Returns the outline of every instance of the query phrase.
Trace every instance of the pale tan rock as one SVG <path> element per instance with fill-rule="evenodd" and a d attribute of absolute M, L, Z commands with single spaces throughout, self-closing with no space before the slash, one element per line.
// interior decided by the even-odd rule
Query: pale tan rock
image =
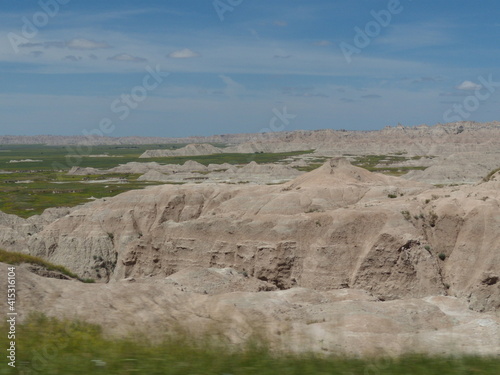
<path fill-rule="evenodd" d="M 382 299 L 419 298 L 434 295 L 452 295 L 468 299 L 471 307 L 479 311 L 497 310 L 500 305 L 499 284 L 493 281 L 500 274 L 498 223 L 499 192 L 496 181 L 463 188 L 433 189 L 424 184 L 374 173 L 352 166 L 344 159 L 333 159 L 320 168 L 283 185 L 271 186 L 234 186 L 209 184 L 205 185 L 159 186 L 125 193 L 113 198 L 87 203 L 25 239 L 30 253 L 67 267 L 80 275 L 105 281 L 150 276 L 163 278 L 189 267 L 231 268 L 272 284 L 281 289 L 300 286 L 318 290 L 331 290 L 349 287 L 367 290 Z M 439 259 L 440 252 L 447 256 L 444 261 Z"/>
<path fill-rule="evenodd" d="M 353 289 L 322 291 L 300 288 L 279 291 L 261 292 L 238 291 L 226 293 L 207 294 L 188 290 L 199 282 L 178 274 L 178 280 L 186 281 L 189 285 L 175 284 L 175 274 L 167 280 L 150 278 L 120 281 L 107 284 L 90 284 L 37 276 L 24 267 L 18 267 L 16 274 L 18 289 L 19 322 L 24 320 L 32 310 L 58 318 L 77 319 L 101 325 L 106 335 L 119 336 L 144 333 L 152 342 L 181 329 L 196 337 L 216 334 L 222 339 L 234 345 L 242 344 L 256 336 L 266 340 L 272 349 L 299 352 L 316 352 L 324 354 L 366 356 L 380 355 L 389 356 L 415 352 L 433 355 L 467 354 L 484 355 L 500 355 L 500 316 L 496 313 L 480 313 L 469 310 L 465 301 L 446 296 L 381 302 L 366 292 Z M 235 284 L 234 289 L 251 287 L 256 280 L 243 278 L 241 284 Z M 189 272 L 207 273 L 215 276 L 214 271 L 227 280 L 223 274 L 229 270 L 193 270 Z M 6 283 L 1 283 L 0 292 L 5 295 Z M 6 308 L 4 299 L 0 304 L 0 308 Z M 5 270 L 7 265 L 0 263 L 0 269 Z"/>
<path fill-rule="evenodd" d="M 108 334 L 121 335 L 139 331 L 161 335 L 180 327 L 196 335 L 218 332 L 231 343 L 242 343 L 257 333 L 277 349 L 353 355 L 399 354 L 418 351 L 435 355 L 458 353 L 500 355 L 500 236 L 500 171 L 487 182 L 436 189 L 424 183 L 378 174 L 353 166 L 344 158 L 333 158 L 313 172 L 302 174 L 290 182 L 273 186 L 212 184 L 163 185 L 125 193 L 70 209 L 52 209 L 27 220 L 0 213 L 0 248 L 31 253 L 67 267 L 82 277 L 98 279 L 101 283 L 94 285 L 44 278 L 32 274 L 28 267 L 20 266 L 18 276 L 22 317 L 34 310 L 58 317 L 77 318 L 102 325 Z M 278 170 L 273 167 L 252 164 L 221 174 L 236 175 L 245 167 L 249 175 Z M 167 176 L 160 165 L 139 163 L 119 167 L 128 170 L 147 167 L 146 173 Z M 175 167 L 175 173 L 193 174 L 192 168 L 207 168 L 195 162 Z M 42 275 L 56 277 L 52 274 L 34 270 Z"/>
<path fill-rule="evenodd" d="M 182 148 L 175 150 L 149 150 L 143 153 L 140 157 L 141 158 L 165 157 L 176 156 L 189 156 L 206 155 L 222 153 L 223 151 L 216 147 L 209 144 L 190 144 Z"/>

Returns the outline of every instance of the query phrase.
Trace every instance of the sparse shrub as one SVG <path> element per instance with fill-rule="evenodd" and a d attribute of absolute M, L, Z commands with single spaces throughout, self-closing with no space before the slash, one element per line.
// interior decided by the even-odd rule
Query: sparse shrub
<path fill-rule="evenodd" d="M 438 215 L 433 211 L 431 211 L 429 217 L 429 224 L 431 227 L 435 227 L 436 223 L 438 219 Z"/>
<path fill-rule="evenodd" d="M 446 254 L 442 253 L 441 252 L 438 256 L 440 260 L 444 261 L 446 258 Z"/>
<path fill-rule="evenodd" d="M 82 282 L 90 282 L 80 278 L 80 277 L 63 266 L 50 263 L 41 258 L 29 255 L 16 252 L 11 252 L 0 249 L 0 262 L 13 265 L 25 264 L 29 264 L 41 266 L 50 271 L 54 271 L 59 272 L 71 278 L 76 279 Z"/>
<path fill-rule="evenodd" d="M 56 271 L 61 273 L 72 278 L 77 278 L 77 275 L 71 272 L 63 266 L 53 264 L 46 261 L 40 258 L 33 256 L 25 254 L 14 252 L 10 252 L 0 249 L 0 262 L 15 265 L 22 264 L 26 263 L 41 266 L 51 271 Z"/>
<path fill-rule="evenodd" d="M 409 221 L 411 218 L 410 212 L 406 210 L 402 211 L 401 212 L 401 213 L 406 220 Z"/>
<path fill-rule="evenodd" d="M 388 194 L 388 198 L 392 198 L 391 199 L 397 198 L 397 195 L 392 193 L 390 194 Z"/>
<path fill-rule="evenodd" d="M 425 250 L 430 251 L 431 249 L 431 247 L 429 245 L 425 245 L 424 248 Z"/>
<path fill-rule="evenodd" d="M 499 168 L 492 170 L 488 175 L 483 178 L 483 182 L 487 182 L 490 181 L 493 176 L 494 175 L 498 172 L 500 172 L 500 168 Z"/>
<path fill-rule="evenodd" d="M 312 213 L 323 212 L 323 210 L 317 207 L 311 207 L 305 212 L 308 213 Z"/>

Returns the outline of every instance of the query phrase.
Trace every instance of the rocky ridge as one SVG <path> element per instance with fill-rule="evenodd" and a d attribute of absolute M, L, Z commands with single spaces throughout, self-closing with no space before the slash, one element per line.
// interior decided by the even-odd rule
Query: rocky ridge
<path fill-rule="evenodd" d="M 274 348 L 296 351 L 306 350 L 354 355 L 397 354 L 414 351 L 436 354 L 462 353 L 500 355 L 500 237 L 500 171 L 485 181 L 472 185 L 435 188 L 427 184 L 370 172 L 351 165 L 345 158 L 333 158 L 317 169 L 281 185 L 259 185 L 194 184 L 157 186 L 95 201 L 72 209 L 52 209 L 26 220 L 0 213 L 0 246 L 8 250 L 27 252 L 68 268 L 83 278 L 93 278 L 101 282 L 94 285 L 40 277 L 23 268 L 19 269 L 20 297 L 24 315 L 35 309 L 51 316 L 74 318 L 76 309 L 78 318 L 103 325 L 109 334 L 124 335 L 131 331 L 164 332 L 179 324 L 194 334 L 210 333 L 215 328 L 228 342 L 241 343 L 255 334 L 265 337 Z M 248 166 L 251 174 L 261 165 Z"/>
<path fill-rule="evenodd" d="M 60 318 L 78 319 L 103 326 L 104 334 L 117 336 L 144 333 L 152 340 L 157 340 L 179 328 L 195 337 L 217 334 L 223 340 L 234 345 L 242 344 L 256 336 L 265 339 L 272 349 L 296 352 L 316 352 L 324 354 L 359 356 L 389 356 L 415 352 L 433 355 L 456 355 L 462 353 L 481 355 L 499 355 L 500 315 L 493 313 L 481 313 L 470 311 L 462 300 L 453 297 L 439 296 L 381 302 L 364 290 L 348 289 L 322 291 L 300 288 L 263 292 L 250 291 L 263 281 L 240 275 L 236 270 L 193 269 L 175 274 L 164 280 L 153 278 L 123 280 L 107 284 L 88 284 L 40 277 L 21 267 L 17 269 L 18 289 L 18 302 L 21 307 L 19 319 L 24 319 L 29 312 L 35 310 Z M 206 277 L 207 273 L 211 275 L 208 285 L 216 284 L 213 279 L 219 276 L 219 284 L 236 284 L 241 291 L 229 293 L 219 287 L 220 293 L 201 293 L 191 286 L 197 285 L 196 276 Z M 0 292 L 4 294 L 6 285 L 1 283 Z M 0 263 L 0 269 L 8 266 Z"/>
<path fill-rule="evenodd" d="M 449 295 L 468 299 L 471 308 L 479 311 L 496 310 L 500 304 L 499 275 L 499 251 L 498 226 L 499 187 L 494 178 L 490 182 L 458 188 L 433 189 L 425 184 L 373 173 L 350 165 L 345 159 L 339 158 L 328 162 L 322 167 L 283 185 L 269 186 L 195 185 L 164 185 L 125 193 L 113 198 L 95 201 L 79 207 L 43 227 L 35 227 L 28 221 L 4 222 L 5 232 L 0 245 L 8 249 L 29 249 L 30 253 L 67 267 L 83 277 L 104 280 L 119 280 L 131 277 L 166 277 L 187 267 L 232 268 L 283 289 L 299 286 L 320 290 L 347 288 L 364 289 L 381 299 L 419 298 L 431 295 Z M 30 227 L 30 233 L 18 232 L 15 243 L 11 243 L 17 227 Z"/>

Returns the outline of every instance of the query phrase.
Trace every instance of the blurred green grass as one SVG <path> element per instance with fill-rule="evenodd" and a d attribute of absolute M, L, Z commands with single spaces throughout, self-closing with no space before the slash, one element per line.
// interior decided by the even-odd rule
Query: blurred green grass
<path fill-rule="evenodd" d="M 168 374 L 241 375 L 250 374 L 269 375 L 350 374 L 419 375 L 439 375 L 458 374 L 497 375 L 500 364 L 500 358 L 464 357 L 431 357 L 419 355 L 404 356 L 399 358 L 375 358 L 371 359 L 349 358 L 338 356 L 323 356 L 311 354 L 298 354 L 272 353 L 266 346 L 253 341 L 244 347 L 236 349 L 217 342 L 209 337 L 195 338 L 180 334 L 156 344 L 148 343 L 146 338 L 138 336 L 125 339 L 109 339 L 104 336 L 99 326 L 75 321 L 59 320 L 34 313 L 24 323 L 17 326 L 17 368 L 13 369 L 7 366 L 5 358 L 0 369 L 0 374 L 38 374 L 42 375 L 71 374 L 144 374 L 153 375 Z M 3 333 L 0 340 L 2 348 L 8 348 L 7 335 Z M 5 322 L 1 323 L 2 332 L 6 332 L 7 326 Z"/>

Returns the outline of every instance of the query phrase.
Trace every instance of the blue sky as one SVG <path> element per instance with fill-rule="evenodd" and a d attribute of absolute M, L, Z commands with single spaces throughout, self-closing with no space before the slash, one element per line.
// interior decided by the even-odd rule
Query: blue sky
<path fill-rule="evenodd" d="M 77 135 L 91 133 L 113 136 L 180 136 L 322 128 L 370 130 L 400 123 L 407 125 L 431 124 L 462 120 L 487 121 L 500 120 L 499 15 L 500 5 L 496 1 L 360 0 L 188 0 L 148 1 L 43 0 L 19 2 L 3 1 L 0 5 L 0 134 L 34 135 L 39 134 Z"/>

